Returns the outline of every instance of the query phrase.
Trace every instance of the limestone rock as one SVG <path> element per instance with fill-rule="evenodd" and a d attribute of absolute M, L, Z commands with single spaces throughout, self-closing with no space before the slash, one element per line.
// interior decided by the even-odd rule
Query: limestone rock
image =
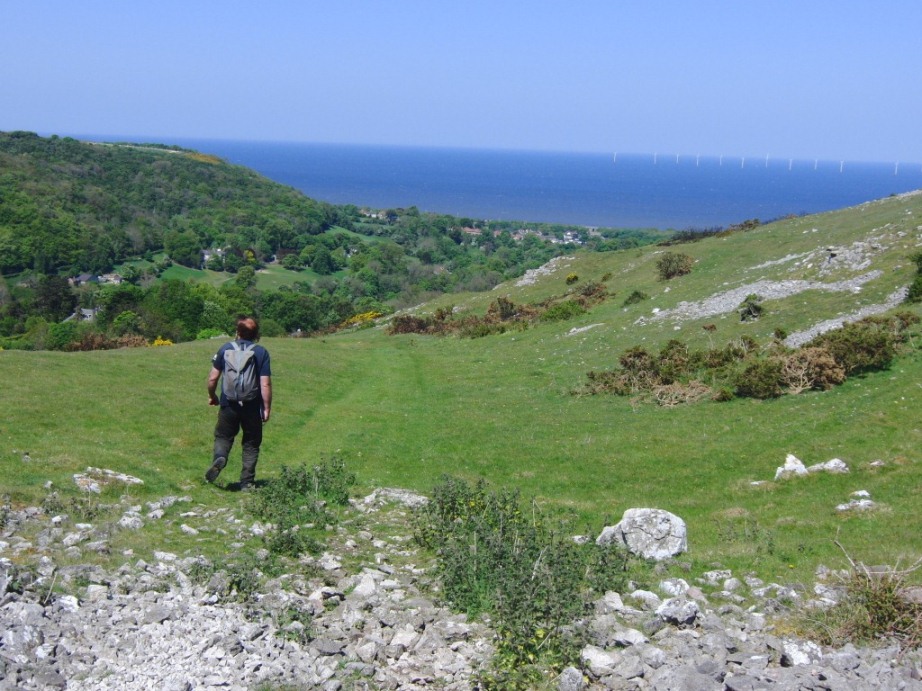
<path fill-rule="evenodd" d="M 636 508 L 626 510 L 618 525 L 605 527 L 595 542 L 600 545 L 616 544 L 625 546 L 629 551 L 648 559 L 663 560 L 687 551 L 687 530 L 685 522 L 677 516 L 665 510 L 650 508 Z"/>
<path fill-rule="evenodd" d="M 776 470 L 775 480 L 785 479 L 790 477 L 806 475 L 808 471 L 802 461 L 792 454 L 787 454 L 785 464 Z"/>

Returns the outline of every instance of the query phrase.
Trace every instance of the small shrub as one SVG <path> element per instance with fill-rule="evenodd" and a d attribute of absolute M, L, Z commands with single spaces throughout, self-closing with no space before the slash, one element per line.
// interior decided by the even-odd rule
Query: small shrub
<path fill-rule="evenodd" d="M 844 368 L 836 362 L 832 356 L 825 348 L 815 347 L 806 347 L 795 351 L 783 357 L 782 362 L 781 376 L 782 382 L 789 393 L 796 394 L 806 390 L 815 389 L 827 390 L 845 381 L 846 375 Z"/>
<path fill-rule="evenodd" d="M 711 397 L 711 389 L 700 381 L 692 381 L 687 384 L 676 383 L 652 387 L 651 393 L 655 402 L 662 407 L 672 407 L 683 404 L 694 403 Z"/>
<path fill-rule="evenodd" d="M 506 321 L 514 319 L 519 314 L 519 309 L 516 304 L 507 298 L 501 296 L 494 301 L 489 307 L 487 311 L 487 318 L 502 321 Z"/>
<path fill-rule="evenodd" d="M 643 292 L 638 290 L 634 290 L 627 296 L 622 304 L 626 307 L 640 302 L 649 298 L 649 295 Z"/>
<path fill-rule="evenodd" d="M 341 328 L 348 328 L 352 327 L 367 328 L 373 326 L 375 320 L 383 316 L 382 312 L 374 311 L 369 311 L 358 314 L 352 316 L 347 319 L 341 324 Z"/>
<path fill-rule="evenodd" d="M 431 501 L 417 512 L 415 539 L 436 552 L 439 572 L 446 597 L 455 607 L 471 614 L 489 612 L 499 638 L 491 668 L 482 673 L 481 683 L 487 688 L 522 689 L 534 688 L 543 666 L 558 670 L 575 662 L 582 644 L 573 625 L 591 600 L 608 590 L 619 590 L 626 586 L 627 553 L 593 544 L 577 545 L 564 530 L 553 529 L 534 503 L 524 509 L 517 491 L 491 491 L 483 480 L 474 485 L 446 476 L 433 490 Z"/>
<path fill-rule="evenodd" d="M 821 644 L 839 647 L 848 643 L 860 645 L 884 644 L 895 640 L 903 650 L 917 648 L 922 644 L 922 605 L 905 596 L 906 572 L 891 570 L 881 573 L 875 573 L 858 566 L 852 570 L 844 582 L 845 596 L 833 607 L 808 614 L 804 620 L 805 627 Z"/>
<path fill-rule="evenodd" d="M 685 275 L 691 272 L 694 260 L 691 256 L 685 254 L 670 252 L 666 252 L 658 258 L 656 262 L 657 273 L 660 279 L 665 281 L 680 276 Z"/>
<path fill-rule="evenodd" d="M 595 303 L 601 302 L 604 298 L 608 296 L 608 291 L 603 282 L 591 281 L 585 284 L 578 289 L 578 294 Z"/>
<path fill-rule="evenodd" d="M 540 320 L 546 322 L 564 321 L 584 314 L 588 311 L 579 302 L 572 300 L 567 300 L 552 305 L 541 314 Z"/>
<path fill-rule="evenodd" d="M 774 398 L 782 395 L 783 391 L 782 364 L 778 359 L 761 359 L 749 364 L 736 378 L 736 393 L 740 396 L 762 399 Z"/>
<path fill-rule="evenodd" d="M 323 545 L 310 533 L 312 528 L 321 527 L 336 520 L 327 508 L 329 503 L 342 505 L 348 502 L 348 491 L 355 481 L 355 476 L 346 470 L 345 465 L 341 460 L 335 458 L 309 468 L 304 465 L 298 467 L 282 466 L 279 477 L 272 479 L 253 496 L 250 508 L 256 516 L 272 523 L 275 528 L 265 536 L 266 546 L 272 553 L 293 556 L 306 552 L 316 553 Z"/>
<path fill-rule="evenodd" d="M 827 332 L 812 341 L 813 346 L 825 348 L 848 375 L 863 372 L 886 369 L 896 356 L 898 339 L 886 320 L 869 318 L 844 325 L 842 328 Z"/>
<path fill-rule="evenodd" d="M 391 321 L 387 331 L 388 335 L 405 334 L 424 334 L 429 332 L 431 324 L 431 320 L 411 315 L 397 315 Z"/>
<path fill-rule="evenodd" d="M 463 326 L 459 332 L 460 336 L 473 339 L 492 335 L 505 333 L 507 327 L 502 324 L 492 324 L 481 322 Z"/>
<path fill-rule="evenodd" d="M 567 285 L 571 285 L 577 282 L 580 279 L 576 273 L 571 273 L 567 275 L 565 280 Z"/>
<path fill-rule="evenodd" d="M 740 315 L 741 321 L 754 321 L 760 318 L 764 310 L 760 302 L 761 298 L 755 294 L 750 294 L 745 299 L 737 310 Z"/>
<path fill-rule="evenodd" d="M 656 371 L 660 380 L 665 384 L 672 384 L 688 376 L 692 361 L 687 344 L 675 339 L 670 339 L 660 352 L 656 364 Z"/>
<path fill-rule="evenodd" d="M 158 336 L 154 341 L 149 344 L 150 346 L 154 347 L 169 346 L 173 346 L 173 341 L 169 339 L 165 339 Z"/>

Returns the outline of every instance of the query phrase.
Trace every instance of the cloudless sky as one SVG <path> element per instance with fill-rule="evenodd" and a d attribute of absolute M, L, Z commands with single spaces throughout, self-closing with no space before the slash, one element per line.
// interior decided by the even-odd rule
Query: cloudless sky
<path fill-rule="evenodd" d="M 46 134 L 96 134 L 168 142 L 171 137 L 577 151 L 766 156 L 879 161 L 922 161 L 922 2 L 918 0 L 577 0 L 325 0 L 79 0 L 0 0 L 0 130 L 24 129 Z"/>

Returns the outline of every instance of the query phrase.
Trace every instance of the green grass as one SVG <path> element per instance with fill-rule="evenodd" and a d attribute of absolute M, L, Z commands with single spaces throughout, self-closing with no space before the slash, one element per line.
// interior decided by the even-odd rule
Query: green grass
<path fill-rule="evenodd" d="M 270 264 L 256 272 L 256 285 L 259 290 L 268 291 L 275 290 L 283 286 L 291 286 L 298 282 L 315 280 L 321 276 L 310 269 L 299 271 L 291 271 L 277 264 Z M 169 279 L 185 281 L 189 280 L 199 282 L 207 283 L 216 287 L 233 280 L 235 274 L 205 270 L 195 269 L 174 264 L 162 272 L 161 279 L 165 280 Z"/>
<path fill-rule="evenodd" d="M 922 354 L 913 350 L 889 371 L 851 380 L 835 390 L 765 401 L 743 400 L 664 409 L 607 396 L 570 396 L 588 370 L 612 367 L 623 350 L 638 343 L 654 349 L 676 336 L 698 348 L 746 333 L 764 341 L 777 326 L 792 331 L 855 308 L 855 294 L 811 292 L 765 304 L 767 316 L 753 324 L 741 324 L 736 315 L 678 324 L 668 321 L 637 325 L 637 317 L 764 277 L 816 279 L 816 267 L 792 271 L 791 262 L 753 271 L 751 266 L 823 245 L 848 244 L 889 223 L 909 233 L 873 261 L 884 273 L 857 298 L 867 302 L 909 281 L 915 269 L 906 258 L 915 248 L 915 222 L 906 210 L 922 215 L 922 201 L 914 198 L 890 200 L 861 208 L 784 222 L 757 230 L 679 247 L 699 260 L 690 275 L 665 283 L 655 280 L 655 248 L 579 256 L 539 284 L 443 298 L 424 309 L 452 303 L 481 313 L 499 293 L 523 303 L 566 293 L 565 275 L 576 272 L 581 283 L 612 273 L 606 285 L 617 295 L 585 315 L 566 322 L 540 324 L 522 332 L 477 339 L 387 336 L 381 327 L 316 339 L 264 339 L 272 355 L 275 402 L 258 471 L 262 478 L 276 473 L 281 465 L 311 464 L 335 455 L 358 475 L 357 494 L 376 486 L 397 486 L 428 492 L 445 472 L 470 480 L 485 477 L 494 487 L 514 487 L 571 520 L 574 532 L 593 531 L 618 520 L 626 508 L 649 506 L 671 510 L 688 522 L 690 550 L 686 558 L 698 572 L 720 565 L 768 579 L 810 583 L 816 565 L 843 566 L 837 538 L 855 559 L 871 563 L 911 563 L 922 553 L 920 445 L 922 441 Z M 40 501 L 46 480 L 69 489 L 72 474 L 90 465 L 126 472 L 146 481 L 131 493 L 143 502 L 168 494 L 190 494 L 194 503 L 209 507 L 238 504 L 241 496 L 223 489 L 239 472 L 239 446 L 215 487 L 201 480 L 209 461 L 215 410 L 206 406 L 205 379 L 216 342 L 195 342 L 167 347 L 78 354 L 9 351 L 0 353 L 6 412 L 0 424 L 2 488 L 19 504 Z M 811 465 L 839 456 L 853 468 L 849 475 L 822 475 L 775 483 L 771 480 L 789 452 Z M 841 514 L 834 509 L 858 489 L 868 490 L 881 508 L 865 514 Z M 197 550 L 201 544 L 175 531 L 156 536 L 158 549 Z M 651 294 L 651 299 L 623 309 L 622 300 L 634 289 Z M 700 328 L 709 321 L 719 326 L 713 335 Z M 601 324 L 573 336 L 570 328 Z"/>

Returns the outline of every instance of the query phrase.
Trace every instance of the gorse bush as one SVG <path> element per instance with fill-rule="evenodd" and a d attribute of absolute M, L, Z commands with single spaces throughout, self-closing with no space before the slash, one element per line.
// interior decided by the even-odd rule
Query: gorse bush
<path fill-rule="evenodd" d="M 911 313 L 902 312 L 889 317 L 869 317 L 826 333 L 799 349 L 787 349 L 777 338 L 763 349 L 751 337 L 745 336 L 728 343 L 724 347 L 705 350 L 693 350 L 679 340 L 669 340 L 655 356 L 639 345 L 629 349 L 619 357 L 619 368 L 588 372 L 584 384 L 575 390 L 574 394 L 596 394 L 635 395 L 663 406 L 668 406 L 705 400 L 726 401 L 738 396 L 765 399 L 812 390 L 826 390 L 845 382 L 846 376 L 888 368 L 909 340 L 912 328 L 920 319 Z"/>
<path fill-rule="evenodd" d="M 834 357 L 824 348 L 812 346 L 799 349 L 783 358 L 781 370 L 781 380 L 788 393 L 795 394 L 812 389 L 820 389 L 827 390 L 845 381 L 846 375 L 844 368 L 836 362 Z"/>
<path fill-rule="evenodd" d="M 912 254 L 911 259 L 915 264 L 917 268 L 917 273 L 909 287 L 906 299 L 907 302 L 912 303 L 922 302 L 922 252 Z"/>
<path fill-rule="evenodd" d="M 737 395 L 760 399 L 774 398 L 782 395 L 784 391 L 782 375 L 782 364 L 778 359 L 757 360 L 749 364 L 737 375 L 735 382 Z"/>
<path fill-rule="evenodd" d="M 881 317 L 868 317 L 856 322 L 846 324 L 842 328 L 823 334 L 813 341 L 812 345 L 826 349 L 834 359 L 845 371 L 847 375 L 888 368 L 898 353 L 899 346 L 906 341 L 908 328 L 919 321 L 918 317 L 912 314 L 903 312 L 889 318 Z"/>
<path fill-rule="evenodd" d="M 458 609 L 473 615 L 487 612 L 500 638 L 492 669 L 481 679 L 486 688 L 532 688 L 542 666 L 558 669 L 575 661 L 582 642 L 578 627 L 573 626 L 591 599 L 609 590 L 621 590 L 626 584 L 627 554 L 615 548 L 577 543 L 546 518 L 534 502 L 524 507 L 517 491 L 491 491 L 484 481 L 471 485 L 462 480 L 446 477 L 434 488 L 430 502 L 418 511 L 415 536 L 419 543 L 436 551 L 439 574 L 446 598 Z"/>
<path fill-rule="evenodd" d="M 604 283 L 596 281 L 590 281 L 564 296 L 551 297 L 537 304 L 519 304 L 502 295 L 491 303 L 483 316 L 467 314 L 455 314 L 451 308 L 439 308 L 432 316 L 397 315 L 391 321 L 387 331 L 389 335 L 404 334 L 445 335 L 454 334 L 464 337 L 475 338 L 530 328 L 529 325 L 539 321 L 552 322 L 567 320 L 585 314 L 591 307 L 604 301 L 609 295 Z"/>
<path fill-rule="evenodd" d="M 585 307 L 577 301 L 567 300 L 553 305 L 540 315 L 540 320 L 546 322 L 563 321 L 587 313 Z"/>

